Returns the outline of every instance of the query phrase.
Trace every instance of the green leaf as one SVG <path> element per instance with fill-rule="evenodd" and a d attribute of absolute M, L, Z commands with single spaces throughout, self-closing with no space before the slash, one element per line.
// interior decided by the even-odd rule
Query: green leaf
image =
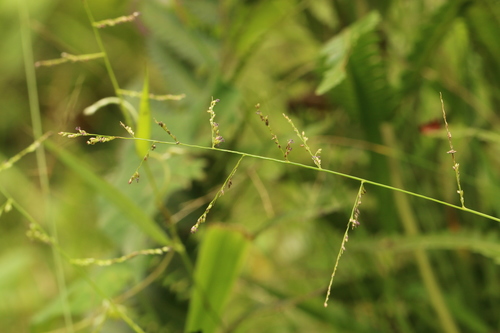
<path fill-rule="evenodd" d="M 128 111 L 134 120 L 137 120 L 137 112 L 134 107 L 130 103 L 125 100 L 121 101 L 119 97 L 107 97 L 101 99 L 89 106 L 84 109 L 83 114 L 87 116 L 93 115 L 96 112 L 100 109 L 110 104 L 114 104 L 118 105 L 122 104 L 124 108 Z"/>
<path fill-rule="evenodd" d="M 151 139 L 151 112 L 149 98 L 149 73 L 147 69 L 146 70 L 140 105 L 139 116 L 137 126 L 136 137 L 143 139 Z M 137 154 L 141 157 L 145 156 L 148 152 L 151 144 L 147 141 L 139 140 L 135 140 L 135 145 Z"/>
<path fill-rule="evenodd" d="M 195 283 L 189 309 L 185 332 L 190 332 L 201 331 L 204 333 L 210 333 L 215 331 L 220 324 L 224 308 L 245 258 L 247 248 L 250 242 L 248 236 L 241 231 L 219 225 L 209 227 L 202 244 L 194 273 L 194 279 Z"/>
<path fill-rule="evenodd" d="M 323 94 L 340 84 L 346 78 L 346 67 L 352 50 L 357 44 L 360 37 L 373 30 L 377 26 L 381 19 L 378 12 L 372 12 L 364 18 L 358 21 L 327 42 L 321 53 L 325 56 L 325 65 L 328 69 L 325 71 L 323 79 L 316 91 L 316 94 Z"/>

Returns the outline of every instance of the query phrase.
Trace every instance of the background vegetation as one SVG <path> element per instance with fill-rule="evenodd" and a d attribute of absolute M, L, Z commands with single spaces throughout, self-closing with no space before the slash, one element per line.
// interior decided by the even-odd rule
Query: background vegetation
<path fill-rule="evenodd" d="M 1 212 L 0 229 L 0 331 L 14 332 L 228 332 L 498 332 L 500 304 L 498 222 L 444 205 L 368 184 L 359 209 L 359 227 L 351 231 L 333 283 L 328 308 L 323 306 L 326 289 L 361 182 L 296 165 L 245 157 L 197 233 L 189 232 L 231 173 L 241 157 L 227 152 L 158 143 L 140 169 L 140 181 L 127 184 L 146 152 L 130 139 L 87 146 L 88 137 L 70 139 L 52 135 L 33 153 L 0 168 Z M 265 125 L 256 113 L 256 103 L 283 147 L 293 138 L 289 161 L 315 166 L 282 112 L 308 137 L 312 151 L 322 148 L 321 167 L 417 193 L 460 206 L 447 136 L 442 123 L 439 93 L 443 94 L 467 208 L 500 217 L 499 157 L 500 57 L 500 7 L 497 0 L 453 1 L 322 1 L 265 0 L 241 1 L 4 1 L 0 2 L 1 84 L 0 160 L 8 160 L 33 143 L 41 133 L 74 132 L 77 126 L 89 133 L 129 137 L 119 122 L 127 122 L 118 106 L 111 104 L 86 117 L 83 109 L 117 93 L 103 59 L 36 68 L 36 87 L 29 75 L 35 61 L 59 58 L 62 52 L 78 55 L 102 52 L 86 11 L 88 5 L 96 21 L 141 12 L 134 21 L 97 30 L 120 88 L 142 92 L 145 81 L 154 95 L 185 94 L 184 99 L 163 101 L 124 96 L 143 116 L 150 109 L 151 139 L 169 142 L 173 140 L 151 118 L 164 122 L 181 143 L 211 147 L 211 128 L 207 111 L 213 97 L 221 100 L 213 107 L 223 142 L 219 148 L 284 160 Z M 143 255 L 107 266 L 71 264 L 68 258 L 110 259 L 165 246 L 165 254 Z M 25 236 L 31 223 L 38 223 L 57 243 L 47 244 L 34 237 Z M 129 119 L 127 124 L 140 136 L 137 123 Z"/>

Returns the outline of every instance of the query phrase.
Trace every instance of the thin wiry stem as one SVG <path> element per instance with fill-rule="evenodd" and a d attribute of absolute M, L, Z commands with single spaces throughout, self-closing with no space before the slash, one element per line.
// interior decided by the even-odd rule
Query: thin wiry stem
<path fill-rule="evenodd" d="M 100 35 L 99 29 L 95 25 L 96 22 L 93 17 L 88 1 L 83 0 L 83 4 L 93 30 L 95 38 L 99 48 L 102 53 L 106 69 L 116 95 L 120 100 L 120 109 L 125 120 L 125 123 L 130 126 L 132 124 L 132 120 L 126 108 L 124 107 L 123 98 L 119 91 L 121 91 L 119 86 L 118 81 L 112 67 L 108 56 Z"/>
<path fill-rule="evenodd" d="M 194 233 L 196 232 L 200 224 L 205 222 L 208 214 L 218 198 L 224 194 L 224 189 L 226 188 L 230 188 L 232 184 L 232 179 L 238 168 L 242 160 L 246 155 L 242 155 L 223 184 L 220 189 L 216 194 L 213 200 L 210 202 L 205 211 L 200 217 L 197 221 L 195 225 L 191 228 L 191 232 Z"/>
<path fill-rule="evenodd" d="M 460 206 L 437 199 L 410 191 L 366 179 L 332 170 L 322 168 L 320 169 L 316 167 L 295 162 L 287 161 L 274 158 L 237 151 L 226 149 L 209 147 L 183 143 L 178 144 L 178 146 L 182 146 L 195 149 L 210 150 L 238 155 L 243 155 L 247 157 L 279 163 L 291 165 L 303 168 L 331 174 L 354 180 L 379 187 L 399 192 L 443 205 L 463 211 L 495 221 L 500 223 L 500 218 L 480 212 L 475 210 Z M 151 139 L 134 138 L 130 138 L 115 136 L 113 136 L 114 139 L 135 140 L 144 140 L 153 143 L 171 145 L 177 145 L 176 143 L 160 141 Z M 87 133 L 81 136 L 95 136 L 106 137 L 105 135 Z M 67 136 L 72 134 L 65 132 L 61 132 L 62 134 Z"/>
<path fill-rule="evenodd" d="M 43 140 L 43 130 L 40 110 L 35 69 L 31 37 L 29 13 L 26 0 L 18 3 L 19 14 L 21 25 L 21 37 L 26 79 L 28 91 L 29 104 L 34 136 L 35 140 Z M 45 218 L 50 226 L 52 234 L 57 242 L 58 237 L 57 226 L 54 219 L 52 208 L 49 201 L 50 195 L 50 184 L 48 176 L 46 157 L 44 147 L 41 146 L 36 149 L 36 157 L 39 174 L 39 178 L 43 195 L 43 201 L 45 208 Z M 61 293 L 60 297 L 65 324 L 66 328 L 69 333 L 74 332 L 73 323 L 68 301 L 68 294 L 66 286 L 66 279 L 64 273 L 61 256 L 57 251 L 52 248 L 52 255 L 55 263 L 57 284 Z"/>

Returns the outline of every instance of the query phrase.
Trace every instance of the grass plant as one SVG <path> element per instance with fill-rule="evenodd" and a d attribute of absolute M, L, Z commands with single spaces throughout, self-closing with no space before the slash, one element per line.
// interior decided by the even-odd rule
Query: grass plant
<path fill-rule="evenodd" d="M 454 26 L 451 17 L 465 16 L 481 44 L 489 45 L 488 34 L 475 25 L 479 17 L 492 28 L 496 26 L 479 4 L 469 10 L 466 1 L 442 4 L 421 33 L 440 27 L 429 41 L 417 36 L 407 60 L 414 68 L 392 68 L 402 79 L 398 94 L 390 84 L 379 37 L 384 16 L 393 17 L 381 7 L 355 19 L 329 41 L 323 41 L 324 75 L 316 93 L 329 95 L 326 110 L 335 102 L 337 112 L 324 116 L 320 101 L 304 98 L 290 103 L 286 113 L 279 105 L 282 92 L 250 95 L 251 89 L 237 85 L 250 78 L 270 80 L 251 70 L 253 54 L 264 37 L 260 28 L 289 24 L 293 31 L 302 31 L 298 22 L 287 17 L 298 14 L 289 1 L 261 2 L 251 9 L 232 8 L 236 16 L 254 30 L 235 25 L 236 34 L 215 29 L 217 13 L 206 3 L 205 12 L 175 3 L 172 11 L 162 10 L 159 3 L 145 5 L 143 11 L 97 21 L 87 0 L 82 3 L 98 52 L 64 52 L 56 59 L 34 61 L 27 2 L 18 6 L 33 139 L 0 163 L 1 220 L 17 215 L 33 248 L 51 250 L 56 299 L 31 318 L 31 332 L 117 332 L 124 329 L 135 332 L 286 332 L 290 331 L 413 332 L 432 330 L 453 333 L 463 331 L 488 332 L 495 329 L 499 252 L 496 232 L 490 234 L 490 222 L 500 222 L 500 211 L 493 200 L 473 199 L 478 192 L 491 199 L 500 189 L 486 186 L 495 177 L 495 138 L 485 129 L 485 119 L 474 118 L 477 129 L 454 127 L 458 108 L 467 109 L 453 94 L 453 87 L 445 84 L 445 95 L 426 92 L 418 74 L 448 27 L 462 43 L 463 25 Z M 73 131 L 58 130 L 59 137 L 44 129 L 35 70 L 57 71 L 60 66 L 94 66 L 102 61 L 113 96 L 94 99 L 85 109 L 86 118 L 110 116 L 103 110 L 118 106 L 121 121 L 111 118 L 110 129 L 97 129 L 87 120 Z M 174 35 L 153 29 L 150 38 L 151 53 L 167 67 L 160 70 L 180 79 L 166 91 L 151 93 L 158 88 L 158 72 L 149 63 L 141 78 L 126 86 L 114 62 L 111 36 L 126 25 L 139 24 L 162 21 Z M 317 149 L 319 134 L 335 129 L 346 135 L 348 125 L 366 137 L 361 144 L 389 154 L 330 146 Z M 393 113 L 418 104 L 414 90 L 424 94 L 432 107 L 425 116 L 430 120 L 442 115 L 444 127 L 417 130 L 415 115 L 392 119 Z M 41 203 L 32 204 L 11 184 L 29 178 L 15 174 L 34 152 Z M 444 162 L 429 160 L 447 138 L 456 185 L 450 185 L 451 172 L 442 171 Z M 326 1 L 321 4 L 303 4 L 317 25 L 327 25 Z M 62 213 L 83 200 L 87 208 L 69 224 Z M 212 38 L 223 35 L 227 43 L 220 48 L 224 60 L 218 68 Z M 304 58 L 300 64 L 288 64 L 292 79 L 311 64 Z M 320 106 L 305 116 L 291 107 L 308 103 Z M 94 164 L 101 156 L 112 177 L 104 178 Z M 8 262 L 4 281 L 9 282 L 10 270 L 23 270 L 0 256 L 0 263 Z M 87 237 L 79 237 L 79 221 L 92 224 Z M 212 34 L 200 35 L 176 28 L 184 24 Z M 4 332 L 22 331 L 28 327 L 7 323 Z M 493 119 L 493 106 L 484 106 L 483 117 Z M 448 124 L 445 103 L 455 106 Z M 450 193 L 458 192 L 460 204 L 452 203 Z M 52 187 L 58 175 L 67 186 Z M 301 151 L 292 139 L 277 139 L 297 135 Z M 44 265 L 38 259 L 18 265 Z M 279 324 L 267 317 L 280 312 Z M 114 162 L 106 158 L 119 146 Z M 472 158 L 481 158 L 480 166 L 471 166 Z M 321 54 L 317 46 L 309 45 L 312 54 Z M 473 230 L 470 237 L 462 237 L 461 230 Z M 93 240 L 107 250 L 93 249 Z M 412 145 L 420 147 L 417 153 L 408 152 Z M 466 151 L 470 144 L 480 148 Z M 479 314 L 474 308 L 488 309 Z M 457 150 L 462 164 L 457 163 Z"/>

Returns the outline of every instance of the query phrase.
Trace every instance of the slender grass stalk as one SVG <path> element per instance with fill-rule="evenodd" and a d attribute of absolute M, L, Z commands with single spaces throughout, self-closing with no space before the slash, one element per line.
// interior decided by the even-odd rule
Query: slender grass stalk
<path fill-rule="evenodd" d="M 29 103 L 34 140 L 43 140 L 43 131 L 39 103 L 32 45 L 30 28 L 30 20 L 28 6 L 26 1 L 19 1 L 18 5 L 22 46 L 27 86 L 28 90 Z M 45 218 L 50 227 L 52 235 L 57 242 L 58 238 L 58 233 L 50 200 L 50 188 L 45 151 L 43 146 L 36 148 L 36 156 L 39 173 L 39 179 L 43 196 L 43 204 L 45 208 Z M 65 324 L 67 332 L 74 333 L 73 323 L 68 302 L 68 295 L 61 256 L 56 249 L 52 248 L 52 254 L 55 265 L 56 279 L 60 293 L 60 297 Z"/>
<path fill-rule="evenodd" d="M 115 258 L 111 259 L 107 259 L 85 258 L 71 259 L 70 263 L 74 265 L 85 266 L 93 265 L 102 266 L 109 266 L 118 263 L 122 263 L 137 256 L 144 255 L 160 255 L 171 250 L 171 247 L 161 247 L 163 248 L 148 249 L 136 251 L 127 254 L 120 257 Z"/>
<path fill-rule="evenodd" d="M 455 172 L 457 185 L 458 188 L 457 193 L 459 194 L 462 207 L 465 208 L 464 193 L 462 189 L 460 180 L 459 163 L 456 162 L 455 154 L 456 152 L 453 147 L 452 140 L 451 141 L 452 136 L 450 131 L 449 130 L 448 122 L 447 122 L 445 109 L 444 106 L 444 102 L 442 97 L 442 93 L 440 93 L 440 98 L 442 109 L 443 118 L 445 125 L 446 130 L 450 148 L 450 150 L 446 153 L 451 154 L 453 163 L 453 167 L 452 167 Z"/>
<path fill-rule="evenodd" d="M 361 203 L 361 198 L 365 192 L 364 186 L 364 182 L 362 181 L 359 188 L 351 213 L 341 244 L 336 260 L 334 267 L 327 290 L 327 291 L 324 303 L 324 307 L 327 307 L 330 295 L 333 282 L 341 257 L 345 250 L 345 245 L 348 241 L 348 237 L 349 229 L 351 228 L 353 229 L 359 225 L 359 220 L 358 222 L 359 214 L 359 206 Z"/>
<path fill-rule="evenodd" d="M 102 52 L 105 65 L 107 71 L 116 95 L 120 100 L 119 106 L 126 123 L 129 127 L 132 123 L 132 120 L 124 104 L 123 98 L 120 92 L 121 90 L 119 86 L 118 81 L 112 67 L 107 53 L 102 40 L 100 33 L 93 16 L 89 5 L 87 0 L 83 0 L 83 5 L 84 7 L 92 27 L 96 41 L 101 52 Z"/>
<path fill-rule="evenodd" d="M 430 302 L 434 309 L 437 315 L 443 332 L 450 333 L 457 333 L 459 331 L 448 308 L 444 299 L 443 293 L 435 276 L 428 257 L 425 251 L 417 248 L 414 252 L 418 268 L 429 298 Z M 418 224 L 412 211 L 408 198 L 400 193 L 394 192 L 394 197 L 398 213 L 404 228 L 407 235 L 411 236 L 415 236 L 419 234 Z M 390 159 L 389 164 L 392 183 L 399 188 L 403 187 L 403 179 L 400 167 L 396 159 Z M 386 123 L 382 128 L 382 135 L 387 144 L 394 147 L 397 143 L 391 126 Z"/>
<path fill-rule="evenodd" d="M 228 176 L 218 192 L 216 194 L 214 198 L 209 204 L 204 212 L 197 221 L 195 225 L 191 228 L 191 232 L 194 233 L 196 232 L 200 224 L 205 222 L 208 214 L 218 198 L 224 194 L 224 189 L 226 188 L 230 188 L 232 184 L 232 178 L 236 172 L 242 160 L 246 155 L 242 155 Z"/>
<path fill-rule="evenodd" d="M 479 216 L 498 222 L 500 222 L 500 218 L 471 209 L 450 203 L 421 194 L 396 187 L 355 176 L 324 168 L 320 169 L 316 166 L 306 165 L 305 164 L 258 155 L 245 152 L 237 151 L 226 149 L 182 143 L 177 144 L 177 143 L 161 141 L 151 139 L 131 138 L 116 136 L 110 136 L 86 133 L 78 136 L 82 136 L 111 137 L 115 139 L 130 140 L 144 140 L 149 142 L 158 144 L 175 145 L 183 146 L 189 148 L 204 150 L 209 150 L 233 154 L 273 162 L 283 164 L 293 165 L 294 166 L 335 175 L 361 182 L 394 191 L 399 192 L 425 200 L 430 201 Z M 58 134 L 72 138 L 71 135 L 79 135 L 75 133 L 61 132 Z"/>
<path fill-rule="evenodd" d="M 24 156 L 29 153 L 36 151 L 39 147 L 41 143 L 49 137 L 49 136 L 53 134 L 49 132 L 43 135 L 36 140 L 29 146 L 14 156 L 0 164 L 0 172 L 11 167 Z"/>
<path fill-rule="evenodd" d="M 62 64 L 68 62 L 83 62 L 96 59 L 103 57 L 103 53 L 88 54 L 78 55 L 74 55 L 64 52 L 62 52 L 60 58 L 53 59 L 47 60 L 43 60 L 35 62 L 35 67 L 49 67 Z"/>
<path fill-rule="evenodd" d="M 305 131 L 300 132 L 294 124 L 290 117 L 283 113 L 284 118 L 289 122 L 292 127 L 299 138 L 302 142 L 301 146 L 303 146 L 310 155 L 313 161 L 318 168 L 321 169 L 321 158 L 320 156 L 322 149 L 318 149 L 316 153 L 314 155 L 312 152 L 310 148 L 307 143 L 308 139 L 309 138 L 305 136 Z"/>
<path fill-rule="evenodd" d="M 284 151 L 282 147 L 277 136 L 273 131 L 270 125 L 269 119 L 268 115 L 264 116 L 260 110 L 260 104 L 255 105 L 256 109 L 257 109 L 256 114 L 260 117 L 261 121 L 265 124 L 269 131 L 271 135 L 271 139 L 273 140 L 277 147 L 281 152 L 285 159 L 286 160 L 288 160 L 288 156 L 289 152 L 288 150 Z M 290 143 L 290 141 L 287 147 L 288 148 Z"/>

